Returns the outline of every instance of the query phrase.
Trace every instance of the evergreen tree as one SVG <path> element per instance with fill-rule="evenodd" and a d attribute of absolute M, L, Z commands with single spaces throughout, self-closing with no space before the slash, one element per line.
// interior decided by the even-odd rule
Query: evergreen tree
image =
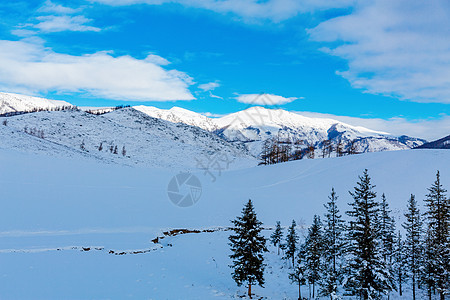
<path fill-rule="evenodd" d="M 306 265 L 305 267 L 306 259 L 306 255 L 305 251 L 303 247 L 299 247 L 298 252 L 296 257 L 297 259 L 297 263 L 294 269 L 290 274 L 289 272 L 289 280 L 290 278 L 292 283 L 296 283 L 298 286 L 299 295 L 298 299 L 300 300 L 302 299 L 301 292 L 301 286 L 305 285 L 306 283 Z"/>
<path fill-rule="evenodd" d="M 435 279 L 434 256 L 434 252 L 432 234 L 428 228 L 425 235 L 425 239 L 423 245 L 423 256 L 421 260 L 421 264 L 419 278 L 419 284 L 426 287 L 429 300 L 431 300 L 435 285 Z"/>
<path fill-rule="evenodd" d="M 386 293 L 393 289 L 393 275 L 387 270 L 380 251 L 380 239 L 379 226 L 376 224 L 379 219 L 379 204 L 376 200 L 376 194 L 373 190 L 375 186 L 371 184 L 371 179 L 366 168 L 362 176 L 359 176 L 359 181 L 351 194 L 355 202 L 350 203 L 351 209 L 347 213 L 350 218 L 348 233 L 348 246 L 347 248 L 349 261 L 347 279 L 345 283 L 346 288 L 352 293 L 359 295 L 363 299 L 375 299 L 380 297 L 380 293 Z"/>
<path fill-rule="evenodd" d="M 280 245 L 283 235 L 282 229 L 280 223 L 280 221 L 277 221 L 277 223 L 275 231 L 271 234 L 270 239 L 272 244 L 276 247 L 277 247 L 277 252 L 279 256 Z"/>
<path fill-rule="evenodd" d="M 322 224 L 319 216 L 315 215 L 314 217 L 312 226 L 308 229 L 308 234 L 305 241 L 306 262 L 307 276 L 308 281 L 312 286 L 312 297 L 315 298 L 315 285 L 321 278 L 321 270 L 322 246 L 322 239 L 323 235 L 322 230 Z"/>
<path fill-rule="evenodd" d="M 417 299 L 416 298 L 416 285 L 420 269 L 420 264 L 422 251 L 421 242 L 422 226 L 422 222 L 420 212 L 417 206 L 417 203 L 413 194 L 412 194 L 408 201 L 407 211 L 405 214 L 406 221 L 402 225 L 406 232 L 405 249 L 405 257 L 407 265 L 408 276 L 411 278 L 412 284 L 413 300 Z"/>
<path fill-rule="evenodd" d="M 327 210 L 326 216 L 326 222 L 324 227 L 323 242 L 323 256 L 324 264 L 322 281 L 320 294 L 324 296 L 330 296 L 331 299 L 337 295 L 337 288 L 341 282 L 342 276 L 341 266 L 342 262 L 343 252 L 345 245 L 344 241 L 345 223 L 343 220 L 336 203 L 338 198 L 333 187 L 329 197 L 329 201 L 324 205 Z"/>
<path fill-rule="evenodd" d="M 449 294 L 450 290 L 450 225 L 450 199 L 446 197 L 446 191 L 443 187 L 440 181 L 440 174 L 437 170 L 436 180 L 428 190 L 429 192 L 426 196 L 425 202 L 427 209 L 425 213 L 427 220 L 429 239 L 431 250 L 431 264 L 434 269 L 434 275 L 435 287 L 439 293 L 441 300 L 445 300 L 445 295 Z"/>
<path fill-rule="evenodd" d="M 392 256 L 394 251 L 395 237 L 395 221 L 390 215 L 391 212 L 384 193 L 383 192 L 381 199 L 380 211 L 381 215 L 380 229 L 382 252 L 383 259 L 386 264 L 390 264 L 392 261 Z"/>
<path fill-rule="evenodd" d="M 126 151 L 125 146 L 123 146 L 122 151 L 122 156 L 126 156 Z"/>
<path fill-rule="evenodd" d="M 266 239 L 261 235 L 262 227 L 262 223 L 258 220 L 251 200 L 249 200 L 242 211 L 242 215 L 232 221 L 234 234 L 229 236 L 230 245 L 232 253 L 230 257 L 232 260 L 232 265 L 229 266 L 233 268 L 232 276 L 239 287 L 244 283 L 248 283 L 248 295 L 251 299 L 251 289 L 252 285 L 257 284 L 262 287 L 264 283 L 264 272 L 265 266 L 264 261 L 263 252 L 268 251 L 266 247 Z"/>
<path fill-rule="evenodd" d="M 405 249 L 404 244 L 405 244 L 402 238 L 400 231 L 399 230 L 395 245 L 394 253 L 393 270 L 394 268 L 395 279 L 398 285 L 398 287 L 399 295 L 402 296 L 403 290 L 403 283 L 405 283 L 407 278 L 407 271 L 406 273 L 407 266 Z"/>
<path fill-rule="evenodd" d="M 395 273 L 393 269 L 394 252 L 396 236 L 395 238 L 395 220 L 391 216 L 391 211 L 388 204 L 384 193 L 383 193 L 381 198 L 380 209 L 380 220 L 379 224 L 380 228 L 381 248 L 381 252 L 385 265 L 387 269 L 391 274 Z M 388 293 L 388 300 L 389 298 L 389 291 Z"/>
<path fill-rule="evenodd" d="M 297 250 L 297 246 L 298 236 L 295 229 L 296 225 L 296 224 L 295 220 L 293 220 L 291 225 L 288 230 L 288 232 L 286 238 L 286 244 L 284 245 L 285 249 L 285 254 L 284 259 L 290 260 L 292 262 L 292 266 L 295 267 L 295 255 Z"/>

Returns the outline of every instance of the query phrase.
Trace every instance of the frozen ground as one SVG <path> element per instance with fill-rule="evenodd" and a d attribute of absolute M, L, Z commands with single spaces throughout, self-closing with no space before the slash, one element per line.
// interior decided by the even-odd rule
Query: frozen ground
<path fill-rule="evenodd" d="M 185 228 L 194 229 L 223 228 L 230 225 L 230 220 L 239 214 L 248 197 L 253 200 L 259 217 L 265 226 L 273 226 L 278 219 L 286 226 L 294 219 L 303 227 L 311 223 L 313 214 L 324 214 L 323 204 L 333 185 L 338 193 L 341 212 L 345 211 L 350 198 L 347 191 L 351 189 L 364 168 L 368 168 L 379 194 L 384 191 L 396 215 L 400 216 L 411 193 L 423 200 L 427 187 L 434 181 L 436 169 L 440 169 L 443 186 L 450 188 L 450 152 L 445 150 L 414 150 L 374 153 L 337 158 L 298 161 L 264 167 L 258 167 L 224 172 L 213 182 L 210 176 L 199 172 L 195 174 L 201 180 L 203 191 L 200 200 L 192 207 L 180 208 L 171 203 L 167 196 L 167 184 L 177 171 L 109 164 L 90 157 L 65 158 L 0 149 L 0 183 L 2 208 L 0 212 L 0 299 L 122 299 L 126 298 L 151 299 L 224 299 L 237 298 L 245 293 L 245 288 L 237 288 L 230 276 L 227 239 L 228 232 L 194 233 L 165 238 L 156 244 L 150 241 L 169 229 Z M 268 299 L 296 299 L 296 287 L 290 285 L 284 265 L 273 252 L 267 254 L 266 288 L 255 288 L 255 294 Z"/>

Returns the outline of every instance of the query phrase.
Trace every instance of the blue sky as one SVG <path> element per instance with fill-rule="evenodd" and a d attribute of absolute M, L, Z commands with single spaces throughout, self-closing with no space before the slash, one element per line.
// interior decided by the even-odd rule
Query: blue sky
<path fill-rule="evenodd" d="M 68 101 L 79 106 L 104 106 L 121 104 L 150 105 L 165 108 L 180 106 L 194 111 L 226 114 L 246 108 L 245 95 L 264 93 L 271 94 L 278 106 L 293 111 L 306 112 L 314 116 L 328 116 L 382 130 L 395 126 L 394 131 L 431 138 L 450 131 L 450 6 L 446 0 L 426 2 L 420 1 L 374 1 L 370 3 L 350 0 L 326 1 L 269 0 L 265 1 L 247 0 L 93 0 L 89 1 L 37 0 L 31 1 L 7 0 L 0 3 L 0 86 L 2 91 L 36 95 Z"/>

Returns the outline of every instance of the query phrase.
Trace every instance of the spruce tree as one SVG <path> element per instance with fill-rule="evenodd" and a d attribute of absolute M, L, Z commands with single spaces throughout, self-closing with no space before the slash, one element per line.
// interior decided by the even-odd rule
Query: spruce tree
<path fill-rule="evenodd" d="M 431 262 L 429 262 L 434 270 L 434 277 L 435 287 L 439 293 L 441 300 L 445 300 L 445 295 L 449 294 L 450 290 L 450 227 L 450 200 L 446 195 L 446 191 L 443 187 L 440 181 L 440 174 L 437 170 L 436 180 L 428 190 L 429 192 L 426 196 L 425 202 L 427 209 L 425 213 L 427 221 L 428 230 L 427 232 L 430 245 L 431 257 L 430 255 Z"/>
<path fill-rule="evenodd" d="M 407 271 L 406 273 L 407 266 L 405 249 L 404 244 L 405 244 L 402 238 L 400 231 L 399 230 L 396 240 L 394 251 L 393 272 L 395 276 L 395 280 L 398 285 L 399 296 L 402 296 L 403 290 L 403 285 L 407 279 Z"/>
<path fill-rule="evenodd" d="M 383 259 L 386 264 L 390 264 L 392 262 L 392 258 L 394 249 L 395 237 L 395 221 L 390 215 L 391 212 L 389 208 L 389 205 L 386 200 L 385 194 L 383 192 L 381 199 L 380 211 L 381 215 L 380 229 L 382 252 Z"/>
<path fill-rule="evenodd" d="M 324 205 L 327 211 L 325 215 L 326 220 L 324 228 L 323 241 L 323 254 L 324 266 L 320 294 L 324 296 L 330 296 L 331 299 L 337 296 L 337 290 L 342 280 L 342 263 L 343 253 L 345 245 L 344 240 L 345 226 L 345 222 L 343 221 L 336 203 L 338 198 L 333 187 L 329 197 L 329 201 Z"/>
<path fill-rule="evenodd" d="M 308 282 L 312 285 L 313 299 L 315 296 L 315 285 L 321 278 L 321 271 L 322 267 L 321 260 L 323 251 L 322 242 L 323 235 L 322 230 L 322 224 L 319 216 L 315 215 L 314 217 L 312 226 L 308 229 L 308 234 L 305 241 L 306 262 L 307 276 Z"/>
<path fill-rule="evenodd" d="M 354 200 L 350 205 L 352 210 L 346 212 L 350 218 L 348 233 L 348 246 L 347 248 L 349 261 L 347 279 L 344 286 L 352 293 L 358 295 L 364 299 L 370 299 L 379 298 L 381 293 L 386 293 L 393 289 L 393 276 L 386 268 L 380 249 L 381 240 L 377 221 L 379 221 L 379 204 L 376 200 L 376 194 L 373 190 L 375 186 L 373 185 L 366 169 L 361 177 L 359 175 L 359 181 L 354 189 L 350 194 Z"/>
<path fill-rule="evenodd" d="M 297 246 L 298 236 L 295 229 L 296 225 L 296 224 L 295 220 L 293 220 L 291 225 L 288 230 L 288 232 L 286 238 L 286 244 L 284 245 L 285 249 L 285 255 L 283 258 L 291 261 L 292 263 L 292 267 L 295 267 L 295 255 L 297 250 Z"/>
<path fill-rule="evenodd" d="M 297 263 L 293 270 L 289 275 L 289 280 L 290 278 L 292 283 L 296 283 L 298 286 L 299 297 L 297 298 L 300 300 L 302 299 L 301 292 L 301 286 L 305 285 L 306 283 L 306 265 L 305 267 L 306 259 L 306 254 L 304 248 L 305 247 L 299 247 L 298 252 L 296 257 Z"/>
<path fill-rule="evenodd" d="M 412 287 L 412 292 L 413 300 L 417 299 L 416 298 L 416 287 L 419 274 L 420 270 L 420 266 L 422 251 L 421 243 L 422 227 L 422 222 L 420 212 L 417 203 L 413 194 L 412 193 L 408 201 L 407 210 L 405 214 L 406 221 L 402 225 L 406 232 L 405 247 L 405 257 L 407 265 L 407 271 L 408 275 L 411 279 Z"/>
<path fill-rule="evenodd" d="M 429 300 L 433 299 L 432 298 L 432 294 L 434 290 L 436 282 L 435 281 L 434 253 L 432 234 L 430 228 L 428 228 L 425 237 L 423 244 L 423 256 L 421 260 L 420 272 L 419 277 L 419 284 L 426 287 Z"/>
<path fill-rule="evenodd" d="M 380 220 L 379 225 L 381 244 L 381 252 L 383 259 L 386 268 L 389 273 L 394 274 L 393 266 L 395 242 L 396 238 L 395 233 L 395 222 L 391 215 L 391 211 L 387 202 L 385 194 L 383 193 L 381 198 L 380 209 Z M 388 300 L 389 298 L 389 290 L 388 292 Z"/>
<path fill-rule="evenodd" d="M 230 257 L 232 260 L 232 265 L 229 266 L 233 268 L 232 277 L 239 287 L 244 283 L 248 283 L 248 295 L 251 299 L 251 289 L 252 285 L 257 284 L 262 287 L 264 283 L 264 272 L 265 266 L 264 261 L 263 252 L 268 251 L 266 247 L 266 239 L 261 235 L 262 227 L 262 223 L 258 220 L 251 200 L 249 200 L 242 211 L 242 215 L 232 221 L 234 234 L 229 236 L 230 245 L 232 253 Z"/>
<path fill-rule="evenodd" d="M 277 221 L 276 229 L 274 231 L 271 235 L 270 238 L 272 244 L 276 247 L 277 247 L 277 253 L 279 256 L 280 244 L 283 236 L 283 232 L 280 223 L 280 221 Z"/>

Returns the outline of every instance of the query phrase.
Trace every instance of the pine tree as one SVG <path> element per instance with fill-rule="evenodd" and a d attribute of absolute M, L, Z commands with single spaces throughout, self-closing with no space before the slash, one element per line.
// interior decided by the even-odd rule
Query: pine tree
<path fill-rule="evenodd" d="M 122 151 L 122 156 L 126 156 L 126 151 L 125 146 L 123 146 Z"/>
<path fill-rule="evenodd" d="M 315 296 L 315 285 L 321 278 L 321 269 L 322 245 L 322 239 L 323 235 L 322 230 L 322 224 L 319 216 L 315 215 L 314 217 L 312 226 L 308 229 L 308 234 L 305 241 L 306 260 L 307 276 L 308 282 L 312 285 L 313 299 Z"/>
<path fill-rule="evenodd" d="M 320 294 L 324 296 L 330 296 L 331 299 L 337 295 L 337 289 L 341 282 L 342 278 L 342 274 L 341 267 L 343 252 L 345 244 L 344 242 L 345 222 L 343 221 L 336 203 L 338 198 L 333 187 L 329 197 L 329 201 L 324 205 L 327 210 L 325 216 L 326 220 L 324 228 L 323 241 L 323 245 L 324 267 Z"/>
<path fill-rule="evenodd" d="M 402 238 L 400 231 L 399 230 L 395 245 L 394 254 L 393 268 L 395 276 L 395 279 L 398 285 L 398 287 L 399 295 L 402 296 L 403 290 L 403 283 L 405 283 L 407 278 L 407 274 L 406 270 L 407 266 L 405 248 L 404 246 L 405 244 Z"/>
<path fill-rule="evenodd" d="M 425 213 L 427 220 L 428 229 L 427 233 L 431 248 L 431 260 L 431 264 L 434 269 L 434 275 L 435 287 L 439 293 L 441 300 L 445 300 L 445 295 L 449 294 L 450 290 L 450 226 L 450 199 L 446 197 L 446 191 L 443 187 L 440 181 L 440 174 L 437 170 L 436 180 L 428 190 L 429 192 L 426 196 L 425 202 L 427 209 Z"/>
<path fill-rule="evenodd" d="M 380 221 L 379 226 L 381 242 L 381 253 L 387 270 L 392 274 L 394 274 L 393 266 L 395 241 L 395 220 L 391 216 L 391 211 L 388 204 L 384 193 L 383 193 L 381 198 L 380 209 Z M 388 298 L 389 300 L 389 293 Z"/>
<path fill-rule="evenodd" d="M 364 299 L 380 298 L 380 293 L 386 293 L 393 289 L 393 275 L 387 270 L 380 251 L 380 239 L 379 226 L 376 224 L 379 219 L 379 204 L 376 200 L 376 194 L 373 190 L 375 186 L 371 184 L 371 179 L 366 168 L 362 176 L 359 176 L 359 181 L 351 194 L 355 202 L 350 203 L 351 209 L 347 213 L 350 218 L 348 233 L 348 246 L 347 248 L 349 261 L 347 279 L 345 283 L 346 288 L 351 292 L 358 295 Z"/>
<path fill-rule="evenodd" d="M 113 154 L 118 154 L 118 149 L 117 144 L 114 148 L 114 150 Z"/>
<path fill-rule="evenodd" d="M 425 239 L 423 245 L 423 256 L 421 260 L 421 264 L 419 278 L 419 284 L 426 287 L 429 300 L 431 300 L 435 285 L 436 284 L 435 279 L 434 256 L 434 252 L 432 234 L 429 227 L 425 235 Z"/>
<path fill-rule="evenodd" d="M 275 231 L 270 235 L 271 242 L 276 248 L 277 246 L 277 253 L 279 256 L 280 245 L 283 235 L 282 229 L 280 223 L 280 221 L 277 221 L 277 223 Z"/>
<path fill-rule="evenodd" d="M 405 214 L 406 221 L 402 225 L 406 232 L 405 249 L 405 257 L 407 265 L 408 274 L 412 281 L 413 300 L 417 299 L 416 298 L 416 285 L 419 274 L 420 268 L 420 264 L 422 252 L 421 242 L 422 226 L 422 222 L 420 212 L 417 206 L 417 203 L 413 194 L 412 194 L 408 201 L 407 211 Z"/>
<path fill-rule="evenodd" d="M 300 300 L 302 299 L 301 292 L 301 286 L 305 285 L 306 283 L 306 265 L 305 267 L 306 259 L 306 254 L 304 248 L 305 247 L 299 247 L 298 252 L 296 257 L 297 263 L 294 269 L 290 274 L 289 272 L 289 280 L 290 278 L 292 283 L 296 283 L 298 286 L 299 295 L 298 299 Z"/>
<path fill-rule="evenodd" d="M 248 283 L 248 295 L 251 299 L 251 289 L 252 285 L 257 284 L 262 287 L 264 283 L 264 272 L 265 266 L 264 261 L 263 252 L 268 251 L 266 247 L 266 239 L 261 235 L 262 227 L 262 223 L 258 220 L 251 200 L 249 200 L 242 211 L 242 215 L 232 221 L 234 227 L 231 229 L 236 233 L 229 236 L 230 245 L 232 253 L 230 257 L 232 260 L 232 265 L 229 266 L 233 268 L 232 277 L 234 279 L 238 286 L 240 286 L 244 283 Z"/>
<path fill-rule="evenodd" d="M 288 232 L 286 238 L 286 244 L 284 245 L 285 249 L 285 254 L 284 259 L 290 260 L 292 262 L 292 266 L 295 267 L 295 255 L 297 250 L 297 246 L 298 236 L 295 229 L 296 225 L 296 224 L 295 220 L 293 220 L 291 225 L 288 230 Z"/>

